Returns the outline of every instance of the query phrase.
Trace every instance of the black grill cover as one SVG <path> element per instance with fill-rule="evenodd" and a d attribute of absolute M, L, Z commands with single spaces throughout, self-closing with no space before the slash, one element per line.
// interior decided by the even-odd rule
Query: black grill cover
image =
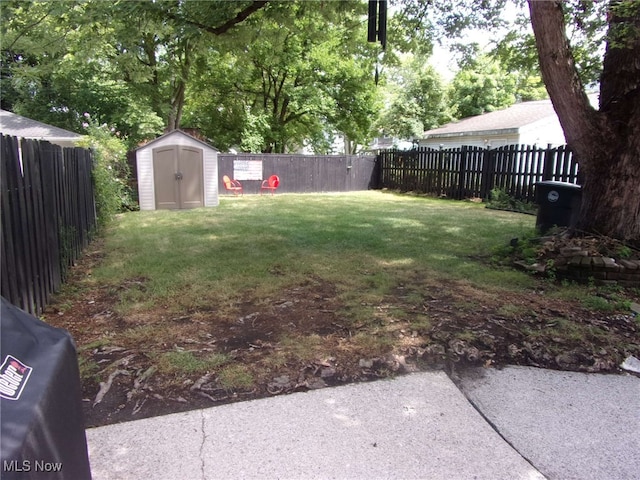
<path fill-rule="evenodd" d="M 1 479 L 61 479 L 78 480 L 91 479 L 91 475 L 82 413 L 80 380 L 75 345 L 70 335 L 64 330 L 52 327 L 29 314 L 15 307 L 2 298 L 0 321 L 1 325 L 0 376 L 1 463 L 0 474 Z"/>

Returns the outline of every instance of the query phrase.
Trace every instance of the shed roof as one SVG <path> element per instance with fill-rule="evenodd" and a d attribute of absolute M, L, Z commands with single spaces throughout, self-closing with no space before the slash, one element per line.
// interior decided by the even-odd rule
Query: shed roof
<path fill-rule="evenodd" d="M 425 132 L 424 138 L 444 137 L 496 133 L 517 133 L 519 129 L 549 117 L 558 117 L 549 99 L 517 103 L 505 109 L 466 118 Z"/>
<path fill-rule="evenodd" d="M 76 141 L 81 139 L 82 135 L 57 127 L 24 117 L 5 110 L 0 110 L 0 132 L 4 134 L 23 138 L 47 140 L 52 142 L 57 141 Z"/>
<path fill-rule="evenodd" d="M 173 130 L 162 135 L 156 138 L 137 148 L 136 151 L 146 148 L 155 143 L 170 136 L 180 135 L 188 139 L 199 143 L 207 148 L 219 152 L 216 148 L 211 145 L 180 130 Z"/>

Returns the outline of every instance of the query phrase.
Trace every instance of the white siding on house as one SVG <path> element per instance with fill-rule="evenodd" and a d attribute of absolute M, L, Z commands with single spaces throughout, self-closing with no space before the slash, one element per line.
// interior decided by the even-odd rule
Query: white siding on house
<path fill-rule="evenodd" d="M 147 144 L 136 151 L 136 164 L 138 179 L 139 206 L 141 210 L 155 210 L 154 176 L 153 165 L 153 149 L 165 146 L 188 146 L 203 149 L 203 172 L 204 202 L 205 208 L 219 205 L 218 188 L 218 162 L 216 150 L 180 131 L 174 131 Z"/>
<path fill-rule="evenodd" d="M 495 148 L 506 145 L 519 143 L 519 134 L 513 134 L 497 133 L 499 134 L 473 135 L 461 135 L 453 137 L 439 138 L 429 138 L 420 140 L 419 145 L 422 147 L 438 148 L 442 145 L 443 149 L 458 148 L 462 145 L 480 147 L 484 148 L 487 147 Z"/>
<path fill-rule="evenodd" d="M 563 131 L 557 117 L 554 117 L 541 120 L 537 122 L 521 127 L 520 132 L 520 143 L 524 145 L 536 145 L 543 148 L 550 144 L 554 147 L 560 146 L 566 143 Z"/>

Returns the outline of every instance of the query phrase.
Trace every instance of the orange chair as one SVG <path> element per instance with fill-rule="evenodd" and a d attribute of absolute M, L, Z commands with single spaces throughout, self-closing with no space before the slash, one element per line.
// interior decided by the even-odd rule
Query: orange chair
<path fill-rule="evenodd" d="M 273 195 L 275 191 L 278 187 L 280 182 L 279 177 L 276 175 L 271 175 L 267 180 L 263 180 L 260 190 L 260 194 L 262 195 L 263 190 L 270 190 L 272 195 Z"/>
<path fill-rule="evenodd" d="M 237 194 L 243 195 L 243 189 L 241 184 L 239 181 L 231 179 L 226 175 L 224 175 L 223 178 L 223 183 L 226 190 L 229 191 L 233 192 L 234 195 L 239 195 Z"/>

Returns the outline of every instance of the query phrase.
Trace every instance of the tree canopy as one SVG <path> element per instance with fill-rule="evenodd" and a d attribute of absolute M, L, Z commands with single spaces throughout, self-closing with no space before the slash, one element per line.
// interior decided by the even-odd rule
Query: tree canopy
<path fill-rule="evenodd" d="M 402 139 L 416 139 L 421 137 L 425 131 L 436 127 L 451 120 L 447 88 L 443 79 L 433 66 L 422 56 L 407 57 L 402 65 L 397 68 L 392 69 L 385 81 L 383 88 L 386 99 L 386 104 L 377 120 L 376 127 L 378 132 L 383 136 L 394 137 Z"/>
<path fill-rule="evenodd" d="M 485 55 L 481 55 L 474 58 L 457 73 L 452 82 L 451 91 L 451 99 L 454 115 L 458 118 L 462 118 L 502 109 L 516 102 L 516 77 L 503 69 L 499 63 Z"/>
<path fill-rule="evenodd" d="M 378 45 L 366 42 L 366 2 L 213 1 L 177 0 L 136 1 L 62 0 L 55 2 L 3 2 L 2 7 L 2 107 L 73 131 L 80 131 L 85 111 L 98 121 L 111 125 L 133 145 L 173 128 L 196 128 L 220 149 L 283 152 L 310 146 L 317 152 L 331 152 L 336 137 L 342 137 L 349 153 L 368 143 L 372 135 L 384 134 L 412 138 L 453 118 L 498 108 L 515 99 L 510 91 L 486 93 L 484 88 L 495 82 L 485 71 L 489 63 L 496 72 L 508 64 L 511 71 L 522 58 L 517 48 L 518 34 L 488 60 L 470 57 L 451 87 L 426 63 L 433 44 L 440 35 L 459 34 L 465 27 L 496 26 L 502 23 L 496 14 L 505 1 L 485 2 L 477 12 L 464 1 L 433 3 L 437 15 L 426 14 L 413 2 L 408 2 L 390 18 L 389 49 L 382 56 Z M 516 79 L 516 98 L 536 98 L 535 73 Z M 401 52 L 411 52 L 409 62 L 400 63 Z M 379 86 L 373 71 L 381 71 Z M 484 79 L 470 92 L 480 75 Z M 527 87 L 533 92 L 520 94 Z"/>
<path fill-rule="evenodd" d="M 518 42 L 524 37 L 515 32 L 488 56 L 470 50 L 454 83 L 448 87 L 434 69 L 428 66 L 428 56 L 438 36 L 459 34 L 467 27 L 495 27 L 503 23 L 496 14 L 504 4 L 504 0 L 483 1 L 483 8 L 476 9 L 463 0 L 433 3 L 430 10 L 409 1 L 390 18 L 389 49 L 382 56 L 378 45 L 366 42 L 366 2 L 209 1 L 177 0 L 137 1 L 62 0 L 55 2 L 4 2 L 2 10 L 2 107 L 79 132 L 85 111 L 98 121 L 114 126 L 132 145 L 174 128 L 196 128 L 219 148 L 281 152 L 310 146 L 317 152 L 331 152 L 336 137 L 343 137 L 349 153 L 379 133 L 414 139 L 424 131 L 456 118 L 499 108 L 518 99 L 537 98 L 541 95 L 535 69 L 522 70 L 528 63 Z M 506 67 L 514 87 L 499 81 Z M 402 53 L 411 52 L 404 65 L 400 60 Z M 383 72 L 378 86 L 374 70 Z"/>
<path fill-rule="evenodd" d="M 224 132 L 223 146 L 258 147 L 263 151 L 281 152 L 301 147 L 305 141 L 321 152 L 330 150 L 331 140 L 327 134 L 342 134 L 360 143 L 365 141 L 375 114 L 376 90 L 371 74 L 375 57 L 367 43 L 362 23 L 362 4 L 351 4 L 354 8 L 341 8 L 324 11 L 312 2 L 268 6 L 260 16 L 254 16 L 246 22 L 242 53 L 233 48 L 210 53 L 205 70 L 213 74 L 200 77 L 189 93 L 191 101 L 186 116 L 190 122 L 196 119 L 207 136 L 214 137 L 217 132 Z"/>
<path fill-rule="evenodd" d="M 64 0 L 53 2 L 13 2 L 2 5 L 2 107 L 79 132 L 83 113 L 88 111 L 98 120 L 113 125 L 134 143 L 159 134 L 163 128 L 197 127 L 222 149 L 230 146 L 267 151 L 283 151 L 309 143 L 320 150 L 328 150 L 331 135 L 344 135 L 356 143 L 365 143 L 376 111 L 376 88 L 371 74 L 376 55 L 366 40 L 362 20 L 367 6 L 359 2 L 293 2 L 161 1 L 119 2 Z"/>

